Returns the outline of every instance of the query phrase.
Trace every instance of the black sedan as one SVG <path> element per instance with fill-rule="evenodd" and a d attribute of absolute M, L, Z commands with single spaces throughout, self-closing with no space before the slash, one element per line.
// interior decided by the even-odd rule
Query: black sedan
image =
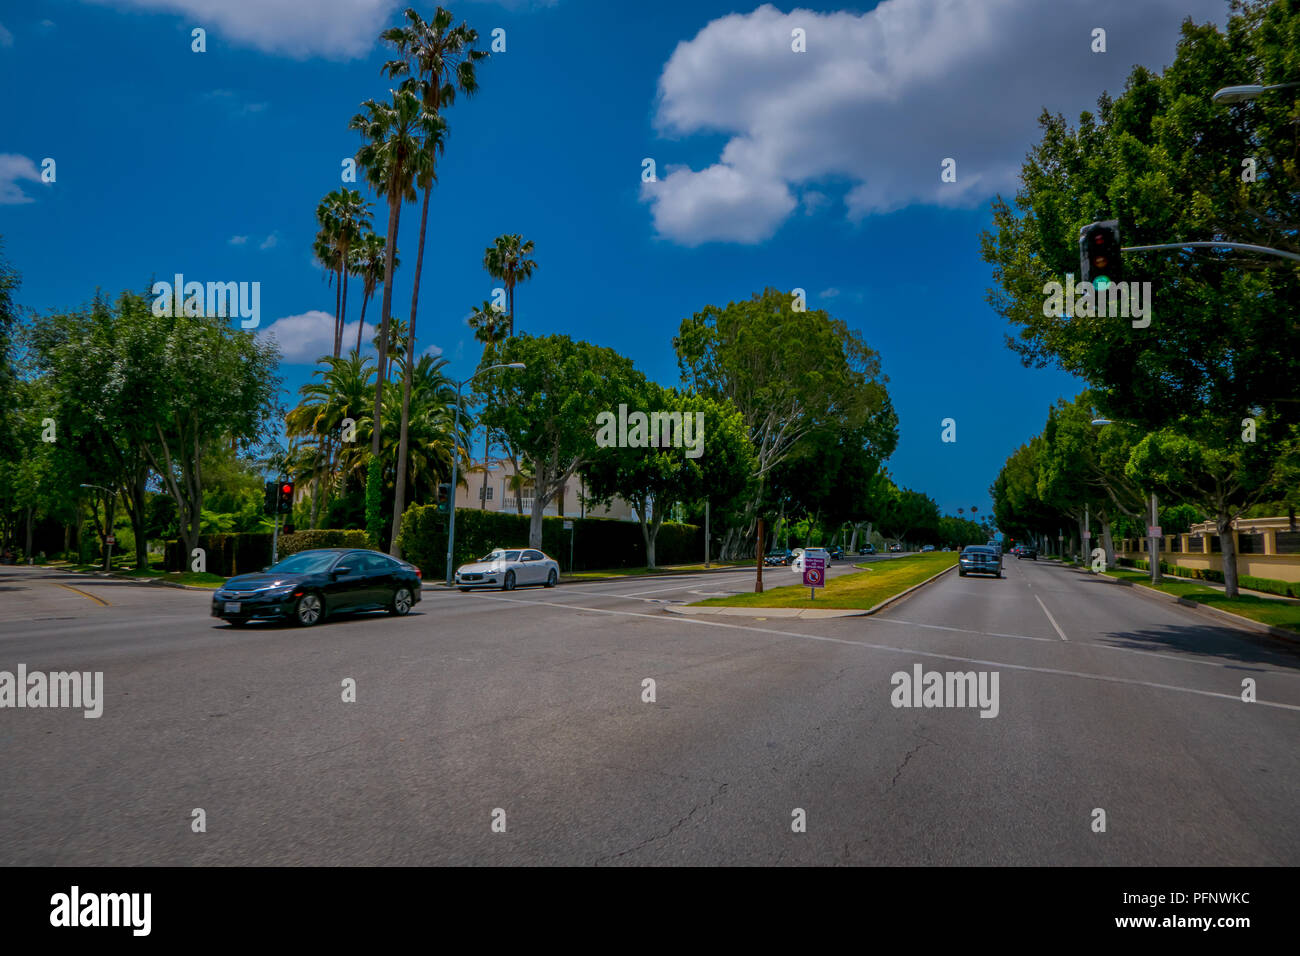
<path fill-rule="evenodd" d="M 1028 558 L 1036 561 L 1038 554 L 1036 548 L 1029 546 L 1020 546 L 1016 551 L 1017 558 L 1021 560 Z"/>
<path fill-rule="evenodd" d="M 328 615 L 343 611 L 385 610 L 394 615 L 405 615 L 421 598 L 421 569 L 376 551 L 336 548 L 304 551 L 285 558 L 262 572 L 234 576 L 214 593 L 211 614 L 237 627 L 256 619 L 293 621 L 302 626 L 314 626 Z"/>
<path fill-rule="evenodd" d="M 767 566 L 784 566 L 789 565 L 792 559 L 792 552 L 788 549 L 779 549 L 770 551 L 765 555 L 764 564 Z"/>

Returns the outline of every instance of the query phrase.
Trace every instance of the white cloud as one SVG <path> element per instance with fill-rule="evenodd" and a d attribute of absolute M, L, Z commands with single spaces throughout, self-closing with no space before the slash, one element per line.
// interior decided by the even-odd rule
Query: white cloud
<path fill-rule="evenodd" d="M 832 299 L 837 297 L 841 294 L 839 288 L 832 287 L 817 293 L 817 298 L 822 299 Z"/>
<path fill-rule="evenodd" d="M 228 240 L 228 244 L 234 246 L 241 246 L 246 244 L 249 237 L 246 235 L 237 235 L 232 237 Z"/>
<path fill-rule="evenodd" d="M 430 345 L 422 351 L 421 355 L 426 355 L 436 359 L 443 354 L 443 350 L 440 346 L 434 345 Z"/>
<path fill-rule="evenodd" d="M 264 251 L 274 248 L 278 243 L 278 232 L 274 232 L 268 236 L 259 244 L 259 249 Z"/>
<path fill-rule="evenodd" d="M 713 240 L 753 243 L 769 239 L 799 205 L 794 196 L 803 186 L 845 183 L 844 210 L 851 221 L 917 204 L 966 208 L 1013 189 L 1024 154 L 1038 137 L 1037 119 L 1044 107 L 1073 119 L 1105 90 L 1118 95 L 1134 62 L 1158 69 L 1171 61 L 1183 17 L 1224 22 L 1226 7 L 1221 0 L 1051 0 L 886 0 L 867 13 L 796 11 L 784 13 L 769 4 L 714 20 L 674 50 L 660 76 L 654 125 L 665 138 L 721 133 L 729 138 L 717 161 L 699 170 L 681 169 L 640 189 L 659 235 L 690 247 Z M 1108 53 L 1091 53 L 1091 30 L 1101 23 L 1107 30 Z M 941 161 L 949 156 L 957 161 L 957 182 L 940 182 Z M 812 189 L 802 193 L 805 213 L 817 211 L 823 193 Z M 807 53 L 791 52 L 791 30 L 805 29 Z"/>
<path fill-rule="evenodd" d="M 14 44 L 14 38 L 12 33 L 2 24 L 0 24 L 0 47 L 12 47 Z"/>
<path fill-rule="evenodd" d="M 34 202 L 33 198 L 24 194 L 17 184 L 20 179 L 40 182 L 40 173 L 34 161 L 24 155 L 0 153 L 0 205 L 13 205 Z"/>
<path fill-rule="evenodd" d="M 333 354 L 334 314 L 318 310 L 311 311 L 278 319 L 269 326 L 259 331 L 258 336 L 274 339 L 280 347 L 283 361 L 292 364 L 314 364 L 322 356 Z M 344 354 L 356 346 L 357 321 L 345 323 L 342 340 Z M 377 328 L 368 321 L 362 333 L 362 352 L 372 349 L 371 343 Z"/>
<path fill-rule="evenodd" d="M 395 14 L 401 4 L 396 0 L 313 0 L 309 5 L 297 0 L 85 0 L 93 3 L 138 11 L 179 15 L 185 19 L 186 33 L 183 43 L 189 44 L 188 29 L 200 26 L 209 31 L 208 50 L 212 52 L 212 34 L 216 32 L 239 45 L 298 58 L 317 56 L 346 59 L 364 56 L 376 43 L 379 32 L 396 20 Z"/>

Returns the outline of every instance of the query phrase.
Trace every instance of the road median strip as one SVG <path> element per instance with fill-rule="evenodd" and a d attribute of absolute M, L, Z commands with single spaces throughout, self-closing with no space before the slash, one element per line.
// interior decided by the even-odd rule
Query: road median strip
<path fill-rule="evenodd" d="M 882 563 L 828 580 L 821 596 L 808 598 L 808 589 L 799 584 L 778 586 L 761 594 L 745 593 L 709 599 L 689 605 L 673 605 L 663 609 L 669 613 L 693 616 L 735 616 L 819 619 L 873 615 L 904 598 L 957 567 L 957 556 L 954 552 L 911 556 Z"/>

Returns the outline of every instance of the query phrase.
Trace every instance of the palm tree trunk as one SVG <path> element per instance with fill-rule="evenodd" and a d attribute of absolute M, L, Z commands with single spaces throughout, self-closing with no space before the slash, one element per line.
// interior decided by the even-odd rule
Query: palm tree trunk
<path fill-rule="evenodd" d="M 509 310 L 508 333 L 507 338 L 513 337 L 514 329 L 514 282 L 510 280 L 507 284 L 508 302 Z"/>
<path fill-rule="evenodd" d="M 343 346 L 343 324 L 339 321 L 338 317 L 343 307 L 342 297 L 343 293 L 343 285 L 341 280 L 338 285 L 334 290 L 334 357 L 336 360 Z"/>
<path fill-rule="evenodd" d="M 362 341 L 362 335 L 364 327 L 364 318 L 368 301 L 372 294 L 371 292 L 363 292 L 363 303 L 358 327 L 356 351 L 359 357 Z"/>
<path fill-rule="evenodd" d="M 335 358 L 339 357 L 341 351 L 344 327 L 346 323 L 347 285 L 348 276 L 347 261 L 347 251 L 346 247 L 342 250 L 343 266 L 341 270 L 341 304 L 338 322 L 338 335 L 335 350 Z"/>
<path fill-rule="evenodd" d="M 385 286 L 382 301 L 379 352 L 377 362 L 377 373 L 373 411 L 372 455 L 378 459 L 380 449 L 382 392 L 385 381 L 386 361 L 391 304 L 393 266 L 396 241 L 400 217 L 401 197 L 389 200 L 389 219 L 386 240 Z"/>
<path fill-rule="evenodd" d="M 417 312 L 427 220 L 432 183 L 425 187 L 412 295 L 410 318 L 407 337 L 406 362 L 403 378 L 403 397 L 399 433 L 399 446 L 391 540 L 389 554 L 401 560 L 399 534 L 405 501 L 410 397 L 412 385 Z M 455 489 L 452 488 L 450 507 L 454 507 Z"/>

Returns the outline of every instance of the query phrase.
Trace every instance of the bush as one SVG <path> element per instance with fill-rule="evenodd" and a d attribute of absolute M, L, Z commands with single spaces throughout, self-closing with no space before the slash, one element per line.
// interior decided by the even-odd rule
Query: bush
<path fill-rule="evenodd" d="M 278 552 L 280 557 L 316 548 L 369 548 L 367 532 L 360 530 L 342 530 L 319 529 L 298 531 L 292 534 L 280 535 L 278 546 Z"/>
<path fill-rule="evenodd" d="M 646 566 L 645 547 L 639 523 L 606 518 L 565 519 L 558 517 L 544 517 L 541 550 L 557 560 L 565 571 Z M 530 516 L 474 509 L 457 509 L 454 563 L 457 567 L 498 547 L 525 547 L 528 540 Z M 446 577 L 447 518 L 433 506 L 411 505 L 403 517 L 400 539 L 403 557 L 420 567 L 427 578 L 440 579 Z M 656 565 L 703 561 L 703 531 L 696 525 L 664 522 L 656 539 Z M 573 568 L 569 558 L 571 532 L 573 536 Z M 565 520 L 573 521 L 573 532 L 563 528 Z"/>
<path fill-rule="evenodd" d="M 1286 597 L 1300 598 L 1300 583 L 1287 582 L 1246 575 L 1240 575 L 1239 580 L 1240 587 Z"/>
<path fill-rule="evenodd" d="M 226 577 L 259 571 L 271 563 L 272 543 L 272 534 L 265 532 L 214 534 L 199 535 L 198 546 L 206 552 L 206 572 Z M 191 571 L 191 557 L 184 552 L 184 544 L 180 541 L 173 541 L 166 544 L 164 566 L 167 571 Z"/>

